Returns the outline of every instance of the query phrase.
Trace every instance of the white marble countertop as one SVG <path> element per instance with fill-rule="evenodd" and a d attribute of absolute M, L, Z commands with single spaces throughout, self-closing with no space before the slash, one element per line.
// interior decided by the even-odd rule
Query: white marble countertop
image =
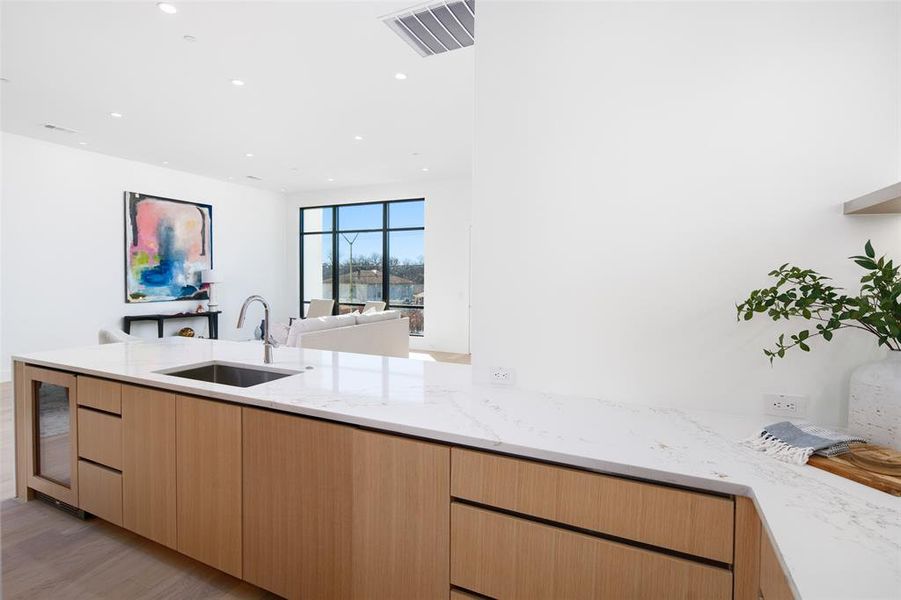
<path fill-rule="evenodd" d="M 545 460 L 604 472 L 753 497 L 797 595 L 806 599 L 870 599 L 901 598 L 901 500 L 811 467 L 785 464 L 737 444 L 775 419 L 614 403 L 598 399 L 533 393 L 499 386 L 472 384 L 470 366 L 290 348 L 275 348 L 275 368 L 297 370 L 299 374 L 249 388 L 238 388 L 174 377 L 157 371 L 212 361 L 262 365 L 262 347 L 253 343 L 169 338 L 161 341 L 96 346 L 15 356 L 14 360 L 235 402 Z"/>

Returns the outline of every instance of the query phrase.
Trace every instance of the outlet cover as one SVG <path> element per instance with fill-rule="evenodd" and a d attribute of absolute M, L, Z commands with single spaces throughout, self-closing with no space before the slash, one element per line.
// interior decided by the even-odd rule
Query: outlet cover
<path fill-rule="evenodd" d="M 514 385 L 515 374 L 512 369 L 501 367 L 493 367 L 489 369 L 489 381 L 494 384 L 501 385 Z"/>
<path fill-rule="evenodd" d="M 779 394 L 764 394 L 763 398 L 764 402 L 764 410 L 765 414 L 792 418 L 803 418 L 807 416 L 808 406 L 808 397 L 803 395 Z"/>

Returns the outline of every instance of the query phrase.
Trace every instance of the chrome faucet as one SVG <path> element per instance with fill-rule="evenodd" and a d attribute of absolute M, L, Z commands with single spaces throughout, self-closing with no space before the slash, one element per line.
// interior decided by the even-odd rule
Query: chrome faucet
<path fill-rule="evenodd" d="M 252 295 L 245 300 L 240 310 L 238 319 L 237 328 L 243 327 L 245 320 L 247 307 L 255 301 L 259 301 L 263 305 L 264 311 L 263 338 L 264 344 L 264 363 L 268 364 L 272 363 L 272 351 L 273 345 L 270 336 L 270 308 L 268 303 L 261 295 Z"/>

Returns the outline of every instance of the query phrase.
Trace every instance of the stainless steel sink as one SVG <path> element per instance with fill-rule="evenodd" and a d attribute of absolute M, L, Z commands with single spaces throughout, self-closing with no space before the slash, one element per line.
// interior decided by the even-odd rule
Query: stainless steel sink
<path fill-rule="evenodd" d="M 301 373 L 303 371 L 287 371 L 264 368 L 240 366 L 224 363 L 215 362 L 202 365 L 194 365 L 187 368 L 179 368 L 175 370 L 160 371 L 160 373 L 172 376 L 238 387 L 246 388 Z"/>

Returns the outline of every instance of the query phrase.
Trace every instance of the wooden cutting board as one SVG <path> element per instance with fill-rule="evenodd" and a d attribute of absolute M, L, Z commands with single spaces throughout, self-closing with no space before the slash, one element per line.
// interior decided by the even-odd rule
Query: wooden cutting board
<path fill-rule="evenodd" d="M 895 496 L 901 496 L 901 452 L 878 446 L 867 444 L 853 444 L 851 453 L 830 458 L 814 455 L 810 457 L 808 464 L 815 467 Z"/>

